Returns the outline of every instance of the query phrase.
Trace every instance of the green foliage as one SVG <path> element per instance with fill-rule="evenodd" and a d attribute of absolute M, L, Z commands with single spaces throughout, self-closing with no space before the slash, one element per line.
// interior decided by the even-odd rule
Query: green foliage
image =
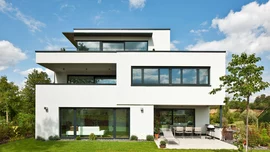
<path fill-rule="evenodd" d="M 160 145 L 166 145 L 166 141 L 162 140 L 160 141 Z"/>
<path fill-rule="evenodd" d="M 267 109 L 259 116 L 258 121 L 261 122 L 266 122 L 270 123 L 270 108 Z M 270 104 L 270 101 L 269 102 Z"/>
<path fill-rule="evenodd" d="M 248 119 L 249 125 L 253 125 L 251 124 L 256 125 L 257 125 L 258 121 L 258 120 L 255 113 L 253 111 L 249 111 L 248 117 L 249 121 Z M 240 117 L 242 120 L 242 122 L 243 120 L 246 125 L 246 119 L 247 115 L 245 110 L 244 113 L 243 111 L 240 115 Z"/>
<path fill-rule="evenodd" d="M 260 145 L 264 146 L 268 146 L 268 144 L 270 141 L 270 137 L 268 136 L 267 129 L 263 128 L 265 129 L 262 129 L 261 134 L 261 140 Z"/>
<path fill-rule="evenodd" d="M 251 127 L 249 130 L 249 146 L 252 147 L 258 146 L 261 142 L 261 140 L 259 132 L 257 128 L 258 127 Z"/>
<path fill-rule="evenodd" d="M 46 141 L 45 138 L 41 137 L 42 136 L 37 136 L 36 140 L 41 141 Z"/>
<path fill-rule="evenodd" d="M 146 138 L 147 141 L 154 141 L 154 139 L 153 135 L 147 135 Z"/>
<path fill-rule="evenodd" d="M 49 136 L 49 138 L 48 139 L 52 141 L 60 140 L 60 137 L 56 135 L 54 136 Z"/>
<path fill-rule="evenodd" d="M 136 140 L 137 142 L 138 138 L 136 135 L 132 135 L 130 138 L 130 140 Z"/>
<path fill-rule="evenodd" d="M 96 137 L 94 133 L 91 133 L 89 136 L 89 140 L 96 140 Z"/>
<path fill-rule="evenodd" d="M 76 140 L 81 140 L 81 138 L 82 137 L 78 136 L 77 135 Z"/>
<path fill-rule="evenodd" d="M 34 115 L 30 114 L 22 113 L 18 113 L 17 117 L 16 115 L 16 120 L 15 120 L 18 126 L 18 130 L 20 134 L 21 135 L 25 137 L 32 137 L 34 134 L 34 130 L 33 126 L 35 126 L 34 121 L 35 118 Z"/>
<path fill-rule="evenodd" d="M 0 124 L 0 145 L 1 143 L 5 143 L 7 142 L 12 138 L 16 136 L 16 133 L 14 131 L 14 129 L 13 129 L 11 124 L 10 124 L 2 123 L 4 124 Z"/>

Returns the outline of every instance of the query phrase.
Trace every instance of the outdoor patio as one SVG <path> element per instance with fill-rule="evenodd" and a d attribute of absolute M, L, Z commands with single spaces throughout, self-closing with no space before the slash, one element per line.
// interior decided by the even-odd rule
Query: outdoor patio
<path fill-rule="evenodd" d="M 179 139 L 180 144 L 171 143 L 167 144 L 166 143 L 166 148 L 169 149 L 237 149 L 237 147 L 233 145 L 217 139 L 206 139 L 205 136 L 200 137 L 202 138 L 196 137 L 193 138 L 189 137 L 187 138 L 177 137 L 178 141 Z M 159 149 L 160 140 L 161 141 L 166 139 L 162 136 L 157 140 L 155 140 L 155 142 Z"/>

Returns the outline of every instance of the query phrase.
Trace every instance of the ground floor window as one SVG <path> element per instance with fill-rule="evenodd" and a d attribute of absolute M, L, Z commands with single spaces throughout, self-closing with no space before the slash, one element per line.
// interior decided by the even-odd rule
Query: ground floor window
<path fill-rule="evenodd" d="M 60 134 L 62 138 L 74 138 L 77 136 L 88 138 L 91 133 L 93 133 L 99 138 L 129 138 L 130 125 L 129 116 L 129 109 L 102 108 L 60 108 Z"/>
<path fill-rule="evenodd" d="M 155 123 L 156 123 L 160 124 L 161 128 L 168 128 L 173 125 L 174 126 L 181 126 L 185 127 L 189 126 L 194 127 L 195 125 L 195 109 L 155 109 L 155 116 L 154 114 Z"/>

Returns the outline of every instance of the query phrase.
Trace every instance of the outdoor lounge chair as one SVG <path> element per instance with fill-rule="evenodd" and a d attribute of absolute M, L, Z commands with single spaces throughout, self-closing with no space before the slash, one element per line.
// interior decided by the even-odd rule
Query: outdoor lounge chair
<path fill-rule="evenodd" d="M 191 127 L 185 127 L 185 134 L 190 134 L 192 137 L 193 132 L 193 128 Z"/>
<path fill-rule="evenodd" d="M 195 136 L 196 134 L 200 135 L 201 138 L 201 127 L 195 127 L 194 132 Z"/>
<path fill-rule="evenodd" d="M 168 144 L 174 142 L 172 143 L 180 144 L 180 141 L 176 138 L 174 137 L 171 130 L 165 130 L 164 128 L 163 133 L 164 137 L 168 142 Z"/>
<path fill-rule="evenodd" d="M 174 137 L 176 133 L 177 134 L 178 133 L 183 135 L 184 137 L 184 127 L 174 127 Z"/>

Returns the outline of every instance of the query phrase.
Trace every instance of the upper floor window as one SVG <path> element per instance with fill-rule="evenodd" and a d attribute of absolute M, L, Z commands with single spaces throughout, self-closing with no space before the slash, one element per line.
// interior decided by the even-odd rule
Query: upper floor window
<path fill-rule="evenodd" d="M 101 76 L 85 75 L 68 75 L 67 83 L 72 84 L 116 84 L 116 77 L 114 76 Z"/>
<path fill-rule="evenodd" d="M 146 41 L 77 41 L 77 47 L 78 51 L 147 51 L 148 49 L 148 42 Z"/>
<path fill-rule="evenodd" d="M 209 74 L 210 76 L 210 67 L 132 67 L 132 85 L 145 86 L 173 86 L 177 85 L 182 86 L 205 86 L 210 85 Z"/>

